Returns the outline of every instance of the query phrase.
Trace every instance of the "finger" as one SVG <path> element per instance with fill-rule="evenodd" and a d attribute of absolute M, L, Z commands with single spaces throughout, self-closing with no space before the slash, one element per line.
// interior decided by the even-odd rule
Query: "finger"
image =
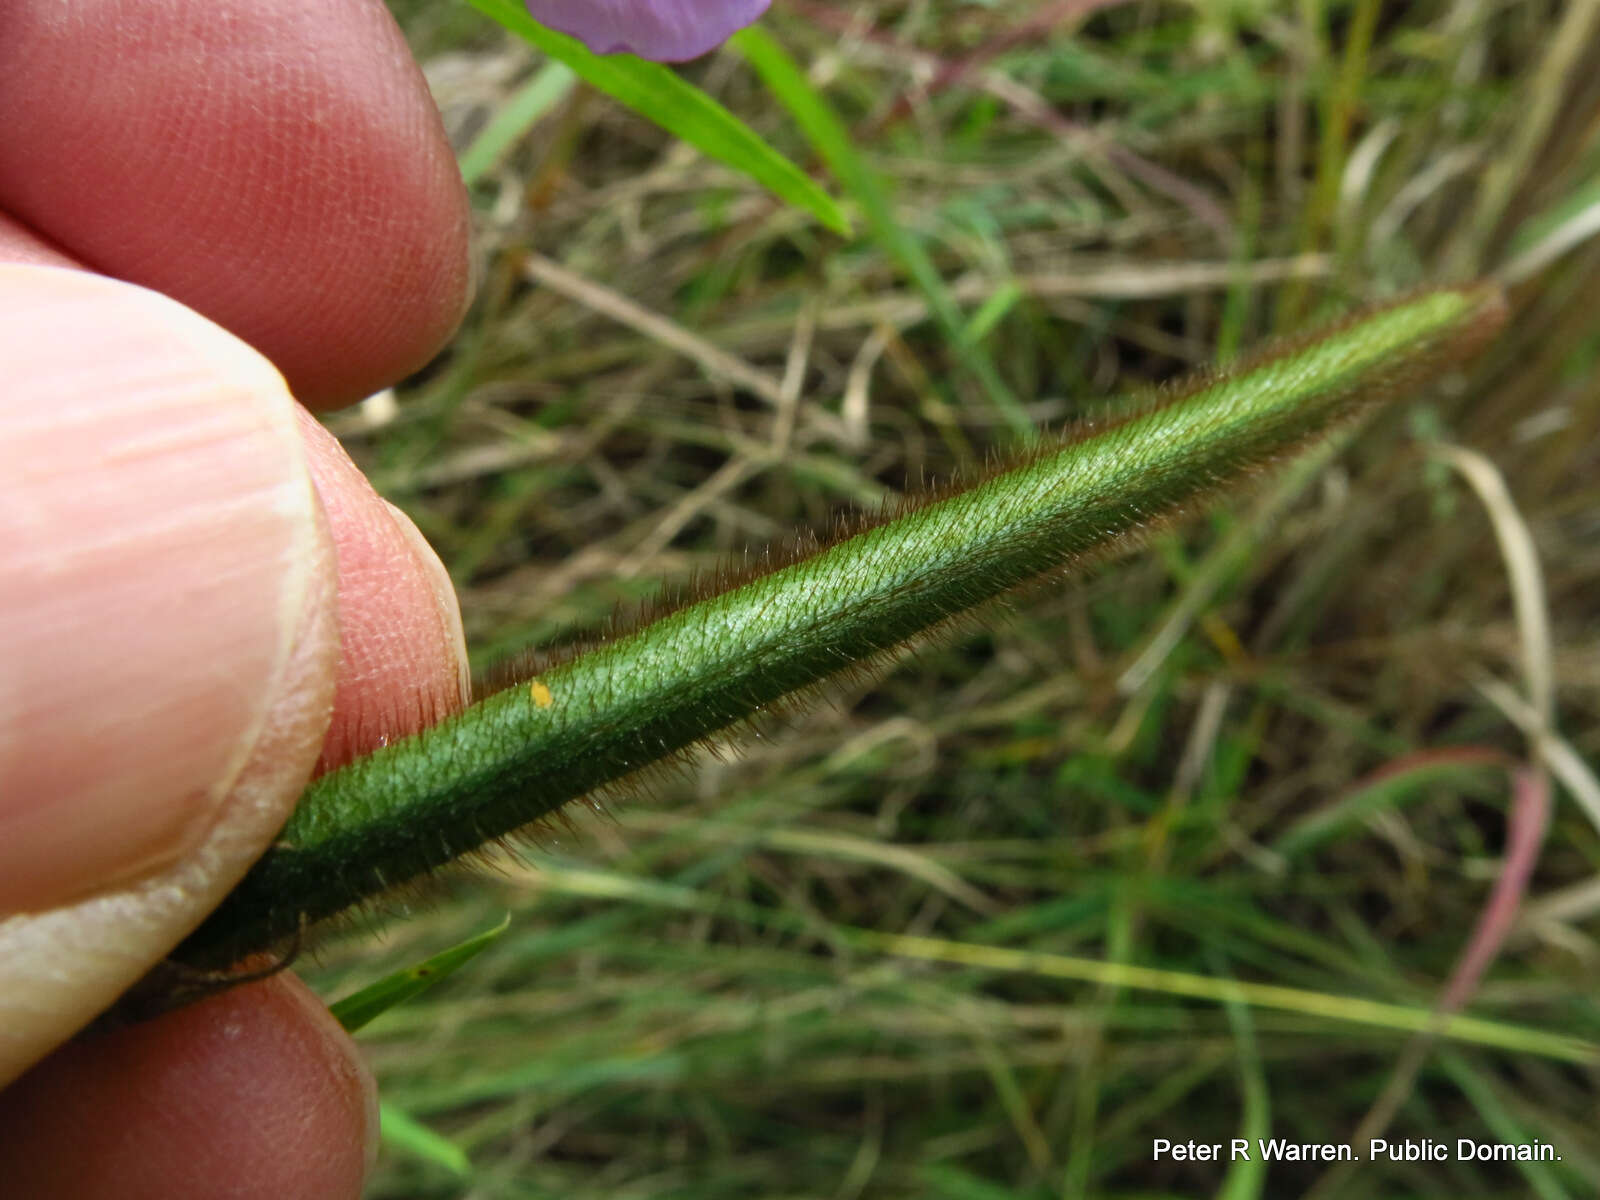
<path fill-rule="evenodd" d="M 409 518 L 379 497 L 336 440 L 313 418 L 302 412 L 301 424 L 311 473 L 326 513 L 337 552 L 341 642 L 334 714 L 324 744 L 318 771 L 333 768 L 394 739 L 430 726 L 467 703 L 470 681 L 459 607 L 447 572 Z"/>
<path fill-rule="evenodd" d="M 363 396 L 427 361 L 458 321 L 466 296 L 466 204 L 457 169 L 426 87 L 380 0 L 70 0 L 12 0 L 0 16 L 0 208 L 90 267 L 171 295 L 237 334 L 278 365 L 303 403 L 339 403 Z"/>
<path fill-rule="evenodd" d="M 8 481 L 0 507 L 0 805 L 0 911 L 28 910 L 0 921 L 0 1081 L 9 1078 L 110 1003 L 210 909 L 279 828 L 316 759 L 329 718 L 337 645 L 333 556 L 308 474 L 293 403 L 271 366 L 237 339 L 166 298 L 84 272 L 0 266 L 0 477 Z"/>
<path fill-rule="evenodd" d="M 0 1172 L 9 1196 L 131 1200 L 227 1195 L 242 1200 L 296 1197 L 355 1200 L 369 1165 L 376 1128 L 373 1085 L 352 1044 L 324 1007 L 292 976 L 284 975 L 219 995 L 147 1023 L 67 1045 L 0 1094 Z"/>

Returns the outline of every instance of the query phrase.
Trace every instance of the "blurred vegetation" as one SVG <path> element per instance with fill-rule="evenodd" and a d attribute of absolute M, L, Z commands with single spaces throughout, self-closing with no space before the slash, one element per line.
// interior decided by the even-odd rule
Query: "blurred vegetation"
<path fill-rule="evenodd" d="M 858 233 L 847 242 L 545 65 L 463 5 L 394 1 L 473 178 L 479 298 L 455 345 L 424 374 L 330 422 L 384 493 L 411 513 L 451 568 L 479 664 L 601 624 L 611 611 L 849 505 L 872 505 L 1013 440 L 1017 414 L 1048 428 L 1317 317 L 1432 282 L 1495 272 L 1512 284 L 1514 321 L 1487 358 L 1220 511 L 1196 516 L 1135 554 L 1046 586 L 804 712 L 564 824 L 372 939 L 328 941 L 311 979 L 335 998 L 513 914 L 511 928 L 465 971 L 362 1031 L 392 1113 L 374 1197 L 564 1197 L 1585 1196 L 1600 1192 L 1597 1086 L 1600 835 L 1571 795 L 1600 746 L 1600 240 L 1600 5 L 1522 2 L 904 3 L 780 0 L 764 23 L 841 119 L 893 222 L 874 225 L 860 184 L 823 173 L 793 122 L 732 50 L 683 70 L 841 197 Z M 1513 771 L 1538 754 L 1558 760 L 1551 823 L 1516 922 L 1464 1008 L 1478 1023 L 1430 1040 L 1425 1028 L 1504 868 Z M 1554 1143 L 1559 1163 L 1154 1163 L 1151 1142 L 1262 1136 L 1317 1143 L 1356 1139 Z M 1490 518 L 1436 442 L 1476 449 L 1498 466 L 1545 574 L 1543 606 L 1520 609 Z M 1541 670 L 1554 690 L 1554 725 L 1534 747 Z"/>

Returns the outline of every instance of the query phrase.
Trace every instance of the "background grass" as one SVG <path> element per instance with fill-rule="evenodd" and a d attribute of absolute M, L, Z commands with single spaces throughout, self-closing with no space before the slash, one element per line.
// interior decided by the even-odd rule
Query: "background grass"
<path fill-rule="evenodd" d="M 1015 438 L 1018 414 L 1044 428 L 1317 316 L 1431 282 L 1497 271 L 1513 282 L 1514 321 L 1482 364 L 1402 403 L 1336 448 L 1090 574 L 1039 588 L 965 632 L 631 798 L 542 833 L 534 847 L 372 939 L 328 940 L 310 976 L 333 998 L 513 914 L 511 929 L 461 974 L 362 1031 L 392 1111 L 374 1197 L 1588 1196 L 1600 1189 L 1596 1094 L 1599 836 L 1562 787 L 1521 917 L 1450 1039 L 1418 1040 L 1501 870 L 1513 763 L 1529 761 L 1529 737 L 1480 686 L 1488 678 L 1522 687 L 1525 630 L 1484 508 L 1424 441 L 1475 446 L 1499 466 L 1544 567 L 1559 746 L 1592 762 L 1600 745 L 1600 247 L 1582 237 L 1600 202 L 1600 5 L 1438 0 L 1416 3 L 778 3 L 764 24 L 842 120 L 868 182 L 826 174 L 787 114 L 732 51 L 686 67 L 690 76 L 841 197 L 858 233 L 846 242 L 541 62 L 464 5 L 393 1 L 474 177 L 479 297 L 456 344 L 419 378 L 330 422 L 382 491 L 411 513 L 451 567 L 478 662 L 600 623 L 611 610 L 846 506 L 872 504 Z M 1152 1162 L 1152 1139 L 1345 1141 L 1360 1132 L 1393 1140 L 1553 1142 L 1560 1163 L 1239 1164 Z"/>

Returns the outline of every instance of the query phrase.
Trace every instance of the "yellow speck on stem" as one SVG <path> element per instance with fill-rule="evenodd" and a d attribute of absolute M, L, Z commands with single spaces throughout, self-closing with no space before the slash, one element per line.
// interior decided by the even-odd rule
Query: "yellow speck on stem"
<path fill-rule="evenodd" d="M 553 701 L 552 694 L 548 686 L 536 679 L 529 683 L 529 695 L 535 705 L 541 709 L 550 707 Z"/>

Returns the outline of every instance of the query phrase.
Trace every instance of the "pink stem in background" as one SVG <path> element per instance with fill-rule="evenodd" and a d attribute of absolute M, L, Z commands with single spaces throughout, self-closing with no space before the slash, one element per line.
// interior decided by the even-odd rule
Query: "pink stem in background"
<path fill-rule="evenodd" d="M 1518 766 L 1518 760 L 1504 751 L 1492 747 L 1464 745 L 1423 749 L 1400 756 L 1371 771 L 1348 789 L 1352 792 L 1360 792 L 1387 779 L 1402 775 L 1414 770 L 1437 766 L 1501 766 L 1510 769 Z"/>
<path fill-rule="evenodd" d="M 1472 934 L 1439 1000 L 1439 1012 L 1450 1013 L 1460 1010 L 1475 993 L 1484 973 L 1496 958 L 1515 919 L 1537 861 L 1550 816 L 1550 785 L 1547 773 L 1538 767 L 1518 766 L 1512 773 L 1512 795 L 1508 820 L 1507 844 L 1502 868 Z"/>
<path fill-rule="evenodd" d="M 1550 811 L 1550 792 L 1547 772 L 1540 766 L 1514 765 L 1510 771 L 1512 793 L 1508 810 L 1506 849 L 1500 873 L 1474 929 L 1437 1001 L 1435 1019 L 1437 1024 L 1466 1005 L 1499 952 L 1512 925 L 1537 862 Z M 1352 1145 L 1363 1146 L 1384 1133 L 1411 1092 L 1434 1039 L 1428 1033 L 1411 1038 L 1381 1092 L 1348 1140 Z M 1419 758 L 1463 762 L 1505 761 L 1503 752 L 1480 747 L 1462 747 L 1405 756 L 1367 777 L 1368 783 L 1414 766 Z M 1306 1200 L 1319 1200 L 1343 1187 L 1354 1169 L 1344 1162 L 1328 1170 L 1305 1194 Z"/>

